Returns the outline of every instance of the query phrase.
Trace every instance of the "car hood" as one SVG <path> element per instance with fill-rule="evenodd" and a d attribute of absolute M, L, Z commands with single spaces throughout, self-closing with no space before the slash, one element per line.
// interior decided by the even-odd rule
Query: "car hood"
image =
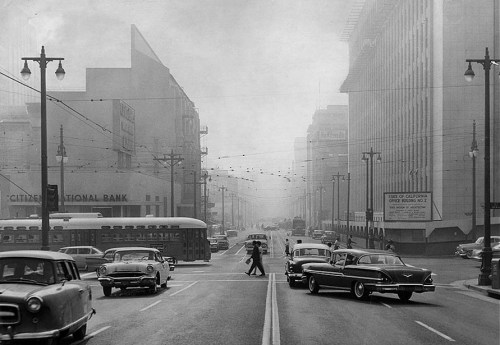
<path fill-rule="evenodd" d="M 480 244 L 472 243 L 468 243 L 466 244 L 462 244 L 458 245 L 459 248 L 466 249 L 471 249 L 480 248 L 484 247 Z"/>
<path fill-rule="evenodd" d="M 10 283 L 6 284 L 2 283 L 0 286 L 0 301 L 6 298 L 23 299 L 30 295 L 39 291 L 47 287 L 45 286 L 33 284 L 17 283 Z"/>
<path fill-rule="evenodd" d="M 308 263 L 323 263 L 327 262 L 327 259 L 325 258 L 313 257 L 302 257 L 300 258 L 294 258 L 294 259 L 290 261 L 293 262 L 294 265 L 302 265 Z"/>
<path fill-rule="evenodd" d="M 149 265 L 155 265 L 157 261 L 152 261 L 149 260 L 145 261 L 127 261 L 115 262 L 107 264 L 106 265 L 107 269 L 110 271 L 134 271 L 145 270 L 145 268 Z"/>

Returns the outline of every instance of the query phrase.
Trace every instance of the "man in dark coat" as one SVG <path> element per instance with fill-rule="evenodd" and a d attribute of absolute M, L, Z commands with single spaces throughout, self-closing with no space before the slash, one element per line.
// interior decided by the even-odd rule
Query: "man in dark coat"
<path fill-rule="evenodd" d="M 262 264 L 260 251 L 259 248 L 262 242 L 258 241 L 257 241 L 253 248 L 251 257 L 252 259 L 252 264 L 248 272 L 245 272 L 245 274 L 250 275 L 250 274 L 255 267 L 257 267 L 261 273 L 260 276 L 265 276 L 265 272 Z"/>

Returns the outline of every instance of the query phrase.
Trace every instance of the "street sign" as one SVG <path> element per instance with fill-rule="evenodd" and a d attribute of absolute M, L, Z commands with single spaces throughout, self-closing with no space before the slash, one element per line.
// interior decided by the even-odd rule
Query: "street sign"
<path fill-rule="evenodd" d="M 490 202 L 490 209 L 500 209 L 500 202 Z"/>

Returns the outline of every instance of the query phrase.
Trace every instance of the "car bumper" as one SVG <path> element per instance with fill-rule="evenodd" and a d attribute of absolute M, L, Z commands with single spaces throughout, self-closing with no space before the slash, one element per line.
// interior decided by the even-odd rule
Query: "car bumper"
<path fill-rule="evenodd" d="M 101 277 L 97 279 L 103 287 L 133 287 L 152 286 L 156 284 L 156 276 L 143 276 L 141 277 L 122 277 L 118 278 L 110 277 Z"/>
<path fill-rule="evenodd" d="M 430 284 L 426 285 L 422 284 L 365 284 L 366 288 L 372 291 L 383 293 L 411 292 L 416 292 L 418 293 L 435 291 L 435 286 Z"/>
<path fill-rule="evenodd" d="M 300 281 L 302 280 L 302 273 L 286 272 L 285 274 L 287 275 L 289 280 Z"/>
<path fill-rule="evenodd" d="M 52 338 L 56 338 L 69 329 L 76 327 L 80 327 L 85 324 L 86 324 L 89 319 L 97 312 L 93 309 L 81 318 L 67 325 L 61 329 L 57 329 L 49 330 L 41 332 L 25 332 L 15 333 L 15 326 L 6 326 L 6 333 L 0 334 L 0 344 L 4 341 L 19 340 L 47 339 Z"/>

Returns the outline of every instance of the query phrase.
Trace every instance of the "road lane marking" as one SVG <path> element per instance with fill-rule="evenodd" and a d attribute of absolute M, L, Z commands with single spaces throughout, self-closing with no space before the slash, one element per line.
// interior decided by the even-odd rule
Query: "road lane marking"
<path fill-rule="evenodd" d="M 170 294 L 170 296 L 173 296 L 189 288 L 197 283 L 199 281 L 194 281 L 194 282 L 184 288 L 179 290 L 174 293 Z"/>
<path fill-rule="evenodd" d="M 238 255 L 240 252 L 242 250 L 246 247 L 245 246 L 244 244 L 234 255 Z"/>
<path fill-rule="evenodd" d="M 266 306 L 262 340 L 262 345 L 280 345 L 280 338 L 279 317 L 276 294 L 276 287 L 275 274 L 271 272 L 268 284 L 266 300 Z"/>
<path fill-rule="evenodd" d="M 419 321 L 415 321 L 416 323 L 429 330 L 440 336 L 445 339 L 451 342 L 454 342 L 455 340 L 448 336 L 427 325 Z"/>
<path fill-rule="evenodd" d="M 140 312 L 147 310 L 156 305 L 160 303 L 161 303 L 162 300 L 159 300 L 153 303 L 148 306 L 144 307 L 145 308 L 140 309 Z"/>
<path fill-rule="evenodd" d="M 89 334 L 85 337 L 86 339 L 91 338 L 100 333 L 110 328 L 112 326 L 105 326 L 98 330 Z"/>
<path fill-rule="evenodd" d="M 392 309 L 393 308 L 389 305 L 385 303 L 381 302 L 380 301 L 381 304 L 388 308 Z"/>

